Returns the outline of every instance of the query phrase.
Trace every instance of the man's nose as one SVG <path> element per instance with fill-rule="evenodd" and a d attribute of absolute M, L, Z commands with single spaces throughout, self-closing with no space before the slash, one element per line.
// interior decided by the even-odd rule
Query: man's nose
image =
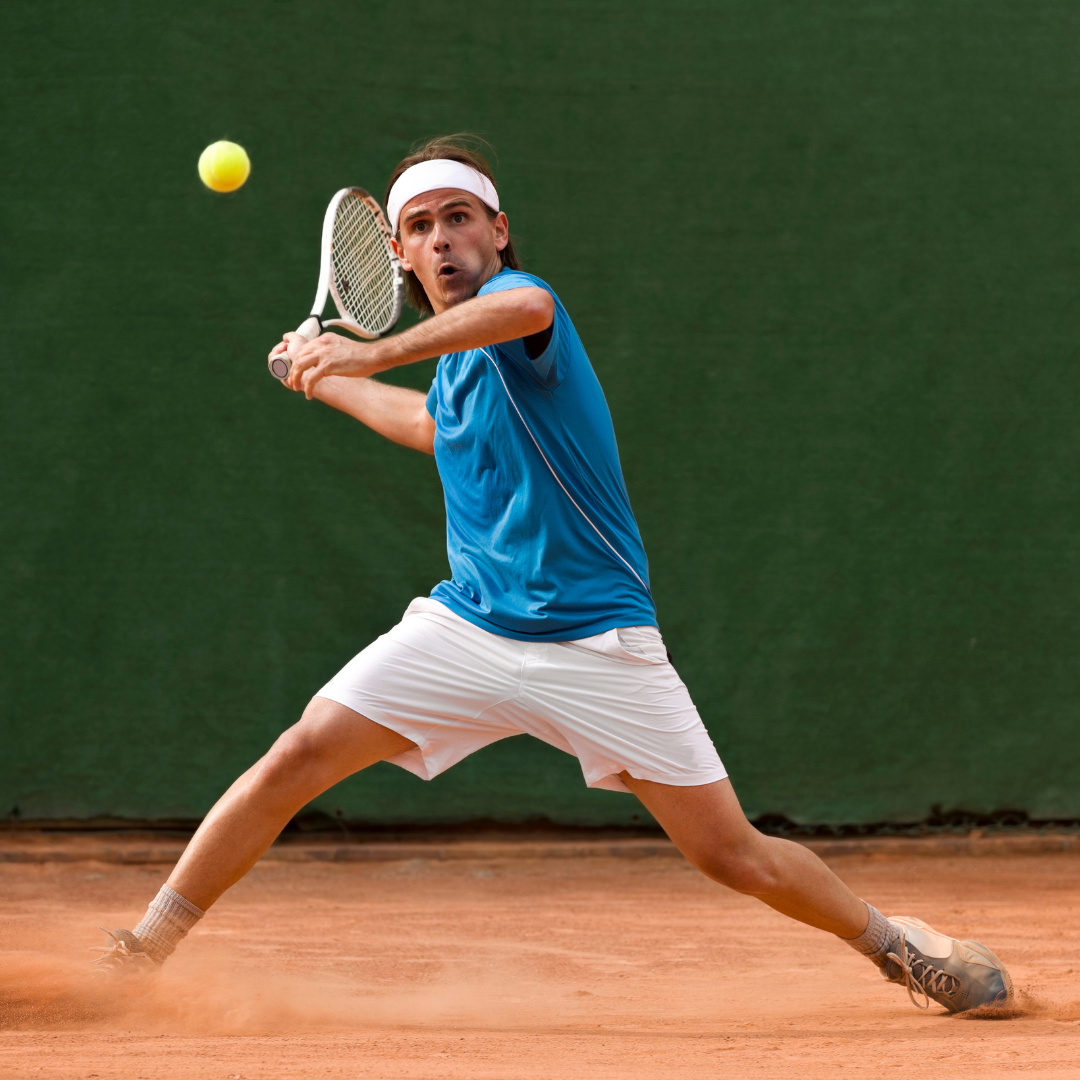
<path fill-rule="evenodd" d="M 442 229 L 437 224 L 432 235 L 433 248 L 437 251 L 444 251 L 450 249 L 450 243 L 448 238 Z"/>

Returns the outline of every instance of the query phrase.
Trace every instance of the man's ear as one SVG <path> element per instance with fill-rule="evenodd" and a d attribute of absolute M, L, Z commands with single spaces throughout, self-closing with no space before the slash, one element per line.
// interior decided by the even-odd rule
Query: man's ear
<path fill-rule="evenodd" d="M 494 241 L 496 250 L 500 251 L 504 250 L 509 241 L 509 235 L 508 220 L 505 214 L 500 211 L 492 222 Z"/>
<path fill-rule="evenodd" d="M 402 267 L 406 271 L 411 272 L 413 268 L 406 258 L 403 247 L 399 242 L 396 237 L 391 237 L 390 243 L 394 252 L 397 256 Z"/>

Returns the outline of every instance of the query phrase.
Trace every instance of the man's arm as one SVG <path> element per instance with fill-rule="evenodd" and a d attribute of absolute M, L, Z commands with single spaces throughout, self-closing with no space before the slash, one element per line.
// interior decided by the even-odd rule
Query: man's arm
<path fill-rule="evenodd" d="M 286 382 L 291 389 L 304 392 L 310 400 L 319 382 L 329 376 L 361 378 L 399 366 L 445 354 L 512 340 L 541 332 L 550 325 L 554 316 L 554 303 L 550 293 L 538 287 L 529 286 L 469 299 L 398 334 L 376 342 L 358 342 L 333 333 L 324 334 L 305 345 L 298 353 Z M 294 335 L 289 334 L 275 352 L 281 352 Z"/>
<path fill-rule="evenodd" d="M 368 378 L 363 379 L 329 376 L 321 379 L 313 389 L 313 397 L 354 417 L 378 433 L 399 444 L 431 454 L 434 453 L 435 422 L 426 409 L 426 395 L 418 391 L 381 382 Z"/>

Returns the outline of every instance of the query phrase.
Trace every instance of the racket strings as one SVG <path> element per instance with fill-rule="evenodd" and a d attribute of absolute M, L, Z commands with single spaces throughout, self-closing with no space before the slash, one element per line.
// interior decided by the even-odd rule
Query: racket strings
<path fill-rule="evenodd" d="M 376 215 L 361 196 L 351 195 L 341 199 L 334 225 L 332 247 L 332 261 L 335 290 L 342 306 L 358 324 L 371 333 L 383 333 L 397 318 L 397 296 L 394 270 L 385 232 Z"/>

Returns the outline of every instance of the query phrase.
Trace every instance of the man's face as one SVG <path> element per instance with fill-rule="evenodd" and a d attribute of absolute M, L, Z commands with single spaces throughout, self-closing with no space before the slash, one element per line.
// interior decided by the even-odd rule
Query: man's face
<path fill-rule="evenodd" d="M 499 212 L 492 221 L 479 199 L 467 192 L 446 188 L 423 193 L 405 204 L 399 216 L 399 239 L 392 242 L 404 269 L 413 271 L 423 286 L 436 313 L 475 296 L 482 285 L 501 269 L 499 254 L 508 242 L 508 224 L 505 214 Z"/>

